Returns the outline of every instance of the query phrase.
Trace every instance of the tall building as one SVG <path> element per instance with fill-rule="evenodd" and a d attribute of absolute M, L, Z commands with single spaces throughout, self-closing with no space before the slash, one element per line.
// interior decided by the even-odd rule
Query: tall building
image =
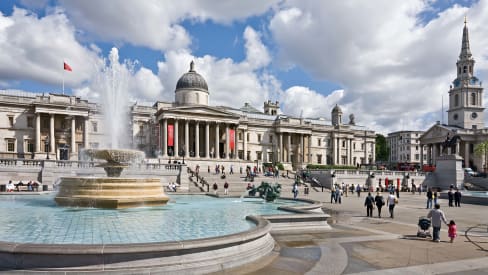
<path fill-rule="evenodd" d="M 389 159 L 389 164 L 394 167 L 403 170 L 407 170 L 412 169 L 415 167 L 419 168 L 421 163 L 421 156 L 422 150 L 420 142 L 420 137 L 425 132 L 421 131 L 399 131 L 397 132 L 389 133 L 386 139 L 388 147 L 390 152 Z"/>
<path fill-rule="evenodd" d="M 485 126 L 484 121 L 483 89 L 481 81 L 474 75 L 475 69 L 475 60 L 472 55 L 470 47 L 467 21 L 465 20 L 463 29 L 461 51 L 458 59 L 456 63 L 456 69 L 457 75 L 449 89 L 449 99 L 448 120 L 447 126 L 438 122 L 426 131 L 421 138 L 421 144 L 426 146 L 426 158 L 421 162 L 435 165 L 437 159 L 440 155 L 448 153 L 455 153 L 463 158 L 463 166 L 468 167 L 472 167 L 479 170 L 486 166 L 482 158 L 474 154 L 474 149 L 476 145 L 484 141 L 488 140 L 488 130 Z M 446 139 L 456 143 L 451 146 L 447 146 Z"/>
<path fill-rule="evenodd" d="M 342 122 L 342 109 L 336 105 L 331 112 L 332 121 L 321 118 L 306 118 L 289 116 L 281 113 L 279 102 L 265 101 L 262 112 L 246 102 L 241 108 L 208 105 L 210 94 L 206 80 L 195 70 L 195 66 L 192 61 L 189 71 L 181 76 L 176 85 L 174 102 L 156 102 L 152 104 L 135 104 L 127 107 L 130 114 L 128 124 L 127 136 L 131 138 L 129 146 L 135 149 L 144 150 L 147 156 L 168 160 L 184 159 L 188 162 L 239 162 L 245 164 L 274 163 L 279 162 L 289 169 L 295 169 L 310 164 L 350 165 L 371 164 L 375 163 L 375 132 L 355 123 L 354 115 L 350 114 L 348 124 Z M 44 158 L 48 156 L 53 159 L 77 159 L 82 148 L 93 148 L 102 146 L 104 137 L 104 123 L 101 106 L 75 96 L 55 94 L 44 95 L 19 91 L 0 91 L 0 153 L 2 158 Z"/>

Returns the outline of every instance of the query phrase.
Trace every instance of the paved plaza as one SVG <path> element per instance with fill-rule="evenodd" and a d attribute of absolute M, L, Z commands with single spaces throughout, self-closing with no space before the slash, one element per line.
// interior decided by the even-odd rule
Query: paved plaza
<path fill-rule="evenodd" d="M 333 228 L 329 232 L 293 234 L 274 234 L 277 245 L 272 255 L 258 262 L 218 274 L 379 274 L 461 274 L 488 274 L 488 216 L 486 212 L 487 206 L 462 204 L 460 208 L 448 208 L 446 200 L 439 200 L 448 220 L 452 219 L 456 221 L 458 228 L 458 236 L 452 244 L 447 236 L 447 226 L 442 226 L 440 243 L 434 243 L 430 239 L 418 238 L 416 234 L 418 230 L 417 224 L 419 217 L 427 215 L 425 192 L 421 195 L 408 193 L 400 193 L 399 203 L 395 208 L 395 219 L 388 218 L 388 209 L 384 207 L 382 213 L 383 218 L 367 218 L 364 204 L 365 192 L 358 198 L 356 194 L 342 197 L 342 204 L 330 204 L 330 192 L 313 191 L 306 197 L 324 202 L 324 211 L 331 215 L 330 224 Z M 468 238 L 464 235 L 468 229 Z M 374 216 L 378 215 L 375 208 Z"/>

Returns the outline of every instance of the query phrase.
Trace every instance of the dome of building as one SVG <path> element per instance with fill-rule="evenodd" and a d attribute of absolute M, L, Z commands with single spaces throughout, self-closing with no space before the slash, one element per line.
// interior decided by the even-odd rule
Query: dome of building
<path fill-rule="evenodd" d="M 189 72 L 186 73 L 181 76 L 177 83 L 176 87 L 176 91 L 181 90 L 179 89 L 198 90 L 208 92 L 208 87 L 206 82 L 204 78 L 194 70 L 194 64 L 193 60 L 190 64 L 190 68 Z"/>
<path fill-rule="evenodd" d="M 336 104 L 334 108 L 332 110 L 333 113 L 342 113 L 342 109 Z"/>

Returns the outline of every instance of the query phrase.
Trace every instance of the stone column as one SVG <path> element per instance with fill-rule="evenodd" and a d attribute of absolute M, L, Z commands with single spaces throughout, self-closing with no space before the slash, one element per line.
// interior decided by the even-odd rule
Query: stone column
<path fill-rule="evenodd" d="M 337 165 L 338 163 L 337 161 L 338 157 L 337 155 L 339 151 L 338 148 L 338 138 L 337 138 L 334 136 L 332 137 L 333 141 L 333 161 L 332 165 Z"/>
<path fill-rule="evenodd" d="M 287 154 L 287 162 L 291 162 L 291 133 L 288 133 L 288 140 L 287 144 L 288 142 L 287 147 L 288 145 Z"/>
<path fill-rule="evenodd" d="M 219 134 L 220 130 L 219 129 L 219 125 L 220 124 L 216 123 L 215 132 L 215 149 L 214 154 L 215 152 L 215 158 L 219 159 L 220 158 L 219 141 Z"/>
<path fill-rule="evenodd" d="M 279 146 L 278 151 L 279 149 L 278 160 L 279 162 L 283 162 L 283 134 L 281 133 L 279 133 Z"/>
<path fill-rule="evenodd" d="M 40 127 L 41 127 L 40 122 L 40 113 L 36 113 L 36 145 L 35 152 L 41 152 L 40 147 L 41 142 L 41 138 Z"/>
<path fill-rule="evenodd" d="M 189 120 L 185 120 L 185 138 L 184 151 L 185 149 L 184 155 L 187 159 L 189 156 Z"/>
<path fill-rule="evenodd" d="M 427 161 L 429 165 L 433 164 L 432 157 L 432 144 L 428 144 L 427 149 Z"/>
<path fill-rule="evenodd" d="M 179 129 L 178 124 L 178 120 L 175 119 L 174 122 L 174 126 L 173 141 L 174 147 L 173 145 L 174 155 L 176 157 L 180 156 L 179 155 L 179 135 L 178 131 Z"/>
<path fill-rule="evenodd" d="M 248 160 L 247 157 L 247 130 L 243 130 L 243 158 L 244 160 Z"/>
<path fill-rule="evenodd" d="M 235 125 L 234 128 L 234 158 L 235 159 L 237 160 L 238 158 L 238 153 L 239 149 L 238 142 L 238 125 Z"/>
<path fill-rule="evenodd" d="M 83 145 L 84 149 L 88 149 L 89 144 L 88 143 L 88 131 L 89 117 L 87 116 L 85 117 L 84 118 L 83 141 Z"/>
<path fill-rule="evenodd" d="M 420 170 L 421 172 L 424 164 L 423 144 L 420 144 L 420 164 L 421 170 Z"/>
<path fill-rule="evenodd" d="M 307 154 L 308 158 L 306 159 L 308 159 L 307 163 L 313 163 L 313 159 L 311 147 L 312 145 L 312 135 L 309 135 L 308 138 L 308 150 Z"/>
<path fill-rule="evenodd" d="M 225 155 L 225 159 L 229 159 L 230 147 L 230 142 L 229 127 L 227 123 L 225 126 L 225 128 L 226 134 L 225 132 L 226 138 L 226 146 Z"/>
<path fill-rule="evenodd" d="M 464 164 L 466 168 L 469 167 L 469 158 L 470 154 L 469 151 L 469 147 L 470 147 L 468 142 L 465 142 L 465 151 Z"/>
<path fill-rule="evenodd" d="M 162 135 L 161 133 L 162 143 L 162 156 L 165 157 L 167 156 L 167 119 L 163 119 L 162 130 L 161 128 Z"/>
<path fill-rule="evenodd" d="M 210 139 L 209 135 L 210 130 L 209 128 L 210 126 L 208 122 L 206 122 L 205 125 L 205 158 L 209 158 L 210 156 L 209 152 L 210 153 L 209 149 Z"/>
<path fill-rule="evenodd" d="M 200 144 L 199 133 L 199 121 L 196 121 L 195 128 L 195 157 L 199 158 L 200 156 L 200 149 L 199 142 Z"/>
<path fill-rule="evenodd" d="M 433 144 L 433 163 L 435 166 L 436 162 L 436 161 L 438 154 L 437 144 Z"/>
<path fill-rule="evenodd" d="M 72 153 L 76 153 L 77 152 L 76 143 L 76 131 L 75 133 L 76 125 L 76 120 L 74 115 L 71 120 L 71 151 Z"/>
<path fill-rule="evenodd" d="M 460 141 L 456 141 L 455 152 L 454 151 L 455 155 L 459 155 L 460 151 Z"/>
<path fill-rule="evenodd" d="M 301 152 L 301 156 L 299 161 L 301 162 L 299 163 L 303 163 L 305 160 L 305 152 L 304 147 L 305 149 L 304 139 L 304 135 L 302 134 L 300 134 L 300 139 L 299 152 L 300 150 L 299 155 Z"/>
<path fill-rule="evenodd" d="M 50 117 L 50 153 L 55 154 L 55 147 L 56 143 L 55 138 L 54 124 L 55 122 L 55 114 L 51 114 Z"/>

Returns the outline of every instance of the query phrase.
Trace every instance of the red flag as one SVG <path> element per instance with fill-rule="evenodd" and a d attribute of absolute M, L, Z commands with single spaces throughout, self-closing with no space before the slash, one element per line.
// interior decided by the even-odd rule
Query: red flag
<path fill-rule="evenodd" d="M 167 135 L 168 142 L 167 146 L 174 146 L 174 125 L 170 124 L 172 125 L 167 125 L 167 129 L 168 137 Z"/>
<path fill-rule="evenodd" d="M 235 148 L 235 130 L 233 129 L 229 129 L 230 149 L 231 150 L 233 151 Z"/>
<path fill-rule="evenodd" d="M 64 63 L 64 70 L 71 71 L 72 71 L 72 69 L 65 61 Z"/>

